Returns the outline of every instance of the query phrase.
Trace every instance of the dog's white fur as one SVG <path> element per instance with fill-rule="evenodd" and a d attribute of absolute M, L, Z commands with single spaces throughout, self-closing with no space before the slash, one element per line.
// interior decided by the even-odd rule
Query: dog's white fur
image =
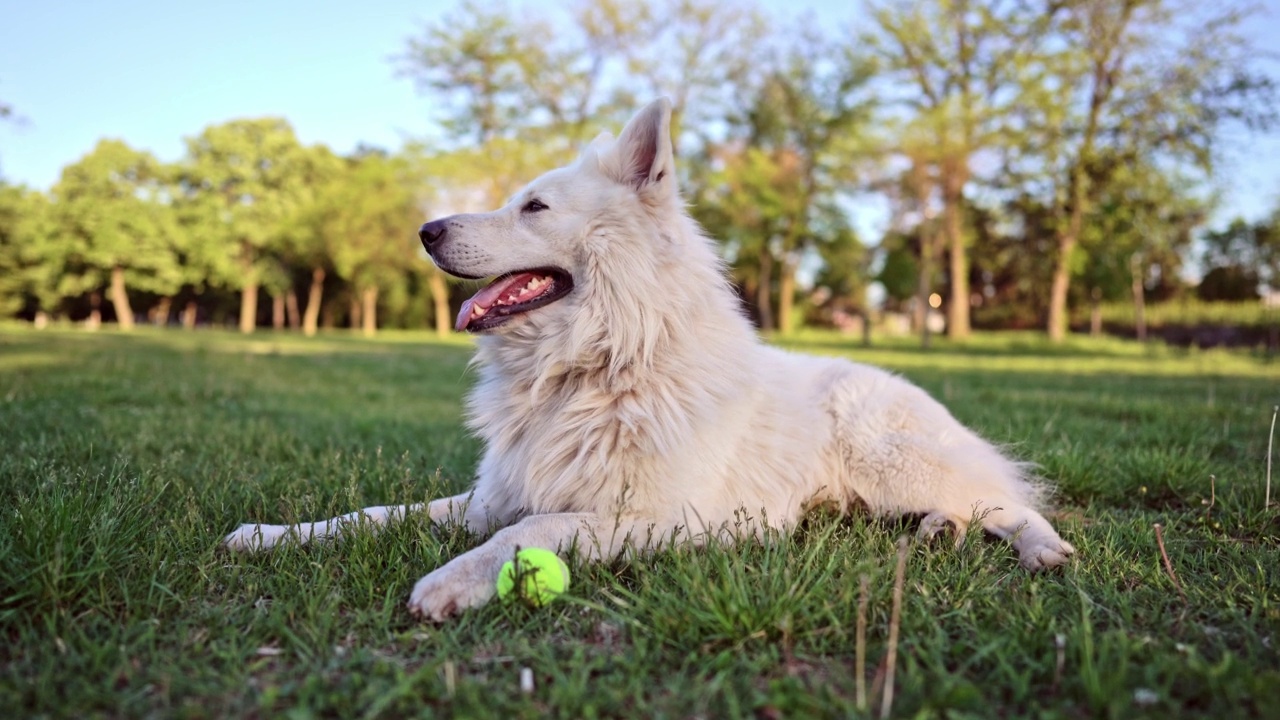
<path fill-rule="evenodd" d="M 684 210 L 678 193 L 669 130 L 671 106 L 664 98 L 639 111 L 615 141 L 605 134 L 590 144 L 575 163 L 541 176 L 498 211 L 445 218 L 446 235 L 430 249 L 438 266 L 464 276 L 494 276 L 539 267 L 559 267 L 572 274 L 575 289 L 560 301 L 522 315 L 477 339 L 479 380 L 469 398 L 470 426 L 486 443 L 473 491 L 425 505 L 432 521 L 460 521 L 479 533 L 499 528 L 488 541 L 421 578 L 408 601 L 411 611 L 436 620 L 490 600 L 499 568 L 518 546 L 574 550 L 586 559 L 608 559 L 630 546 L 642 550 L 663 542 L 732 538 L 767 527 L 789 529 L 812 505 L 863 506 L 878 515 L 923 514 L 922 533 L 932 534 L 951 522 L 961 539 L 970 520 L 1013 543 L 1024 567 L 1033 570 L 1064 564 L 1074 551 L 1037 511 L 1042 493 L 1025 468 L 964 427 L 924 391 L 886 371 L 841 360 L 791 354 L 757 341 L 711 243 Z M 294 526 L 243 525 L 224 540 L 234 549 L 266 548 L 283 541 L 335 536 L 352 522 L 382 523 L 423 506 L 370 508 L 331 520 Z M 548 209 L 530 213 L 524 206 L 535 197 Z"/>

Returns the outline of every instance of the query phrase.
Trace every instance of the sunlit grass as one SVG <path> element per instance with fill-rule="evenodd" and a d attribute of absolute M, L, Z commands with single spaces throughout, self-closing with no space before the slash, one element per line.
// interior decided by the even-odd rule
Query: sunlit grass
<path fill-rule="evenodd" d="M 0 326 L 0 701 L 12 716 L 414 716 L 853 716 L 858 578 L 871 579 L 868 682 L 885 652 L 895 539 L 912 524 L 816 515 L 792 536 L 729 548 L 671 549 L 643 563 L 574 567 L 571 597 L 538 611 L 492 603 L 442 627 L 422 626 L 402 608 L 415 579 L 478 541 L 456 528 L 433 528 L 417 517 L 377 535 L 358 533 L 337 544 L 240 557 L 217 551 L 217 540 L 240 521 L 316 519 L 367 505 L 416 501 L 466 487 L 481 448 L 461 431 L 461 398 L 472 380 L 469 340 L 405 332 L 366 340 L 350 334 L 240 336 L 219 331 L 43 332 Z M 973 537 L 964 547 L 911 546 L 902 628 L 895 716 L 1264 717 L 1280 714 L 1280 518 L 1262 507 L 1267 427 L 1280 395 L 1280 366 L 1257 353 L 1189 351 L 1075 337 L 1066 347 L 1048 347 L 1036 335 L 987 335 L 920 353 L 907 338 L 861 348 L 856 338 L 805 332 L 784 345 L 883 364 L 903 373 L 946 402 L 961 419 L 1034 462 L 1060 486 L 1058 526 L 1081 554 L 1064 572 L 1028 577 L 1005 544 Z M 1186 605 L 1163 568 L 1151 526 L 1160 521 Z M 523 666 L 535 673 L 534 693 L 518 691 Z"/>

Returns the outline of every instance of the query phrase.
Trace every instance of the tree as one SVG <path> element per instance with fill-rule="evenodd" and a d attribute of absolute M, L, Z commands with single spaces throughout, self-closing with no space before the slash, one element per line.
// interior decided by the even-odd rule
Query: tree
<path fill-rule="evenodd" d="M 101 140 L 90 154 L 63 169 L 60 181 L 52 188 L 54 227 L 66 249 L 66 287 L 74 293 L 76 289 L 97 295 L 105 283 L 121 329 L 132 329 L 135 319 L 126 288 L 130 286 L 158 294 L 174 293 L 181 279 L 174 242 L 176 226 L 164 196 L 166 172 L 151 154 L 137 151 L 116 140 Z"/>
<path fill-rule="evenodd" d="M 1280 207 L 1277 207 L 1266 220 L 1254 225 L 1255 263 L 1259 271 L 1260 279 L 1272 292 L 1280 292 Z"/>
<path fill-rule="evenodd" d="M 741 280 L 753 290 L 761 328 L 792 332 L 798 268 L 804 258 L 823 257 L 834 262 L 860 254 L 832 248 L 856 241 L 840 208 L 839 198 L 857 181 L 870 131 L 873 103 L 865 88 L 872 71 L 865 58 L 835 45 L 819 33 L 801 31 L 766 68 L 749 104 L 731 127 L 731 139 L 712 150 L 711 163 L 716 169 L 705 176 L 696 211 L 716 236 L 729 243 L 739 272 L 752 271 Z M 828 279 L 845 272 L 847 282 L 860 275 L 862 267 L 827 267 Z M 772 303 L 775 276 L 777 280 L 778 311 L 775 325 Z"/>
<path fill-rule="evenodd" d="M 25 303 L 25 274 L 20 255 L 21 239 L 18 228 L 25 199 L 20 189 L 4 184 L 0 184 L 0 316 L 13 316 Z"/>
<path fill-rule="evenodd" d="M 12 316 L 27 305 L 32 285 L 32 272 L 39 264 L 30 252 L 33 244 L 30 232 L 31 215 L 37 201 L 35 194 L 22 188 L 0 182 L 0 317 Z"/>
<path fill-rule="evenodd" d="M 899 103 L 906 108 L 912 135 L 928 130 L 942 210 L 941 236 L 949 253 L 951 298 L 948 308 L 948 336 L 963 339 L 970 331 L 969 265 L 963 224 L 965 191 L 973 175 L 972 159 L 984 150 L 997 148 L 1012 139 L 1005 119 L 1017 102 L 1026 61 L 1043 29 L 1043 19 L 1021 2 L 993 0 L 887 0 L 884 4 L 870 3 L 869 9 L 877 30 L 864 40 L 883 60 L 886 69 L 904 91 Z"/>
<path fill-rule="evenodd" d="M 912 246 L 916 244 L 917 239 L 899 231 L 891 231 L 882 240 L 878 249 L 882 256 L 881 268 L 875 278 L 884 288 L 890 309 L 896 309 L 917 295 L 917 287 L 919 272 L 917 257 L 918 251 Z"/>
<path fill-rule="evenodd" d="M 796 272 L 803 256 L 825 245 L 843 245 L 853 239 L 835 198 L 857 180 L 859 154 L 870 133 L 874 100 L 868 97 L 865 87 L 873 72 L 868 59 L 830 44 L 820 35 L 802 32 L 787 51 L 778 69 L 766 76 L 757 102 L 751 109 L 752 145 L 772 150 L 780 160 L 789 159 L 795 166 L 791 201 L 781 206 L 788 211 L 780 220 L 779 330 L 786 335 L 792 330 Z M 828 253 L 829 260 L 840 257 L 842 253 Z"/>
<path fill-rule="evenodd" d="M 335 214 L 342 211 L 342 189 L 349 176 L 348 162 L 337 156 L 323 145 L 305 149 L 309 157 L 303 168 L 306 175 L 301 185 L 303 192 L 283 225 L 278 252 L 290 266 L 306 270 L 309 276 L 305 307 L 300 326 L 305 335 L 314 336 L 317 332 L 326 278 L 333 272 L 333 259 L 337 246 L 342 240 L 333 221 Z"/>
<path fill-rule="evenodd" d="M 566 155 L 586 139 L 601 118 L 623 119 L 640 101 L 638 96 L 671 95 L 674 101 L 673 134 L 680 136 L 683 113 L 696 106 L 706 117 L 721 118 L 754 68 L 752 51 L 763 37 L 765 23 L 756 8 L 741 3 L 730 5 L 710 0 L 663 0 L 646 4 L 615 0 L 581 0 L 571 9 L 568 28 L 513 12 L 504 4 L 486 6 L 467 0 L 452 13 L 425 28 L 398 59 L 401 74 L 414 80 L 420 89 L 442 100 L 438 122 L 455 139 L 483 147 L 497 137 L 537 140 Z"/>
<path fill-rule="evenodd" d="M 637 104 L 660 95 L 669 95 L 673 103 L 672 132 L 677 141 L 688 131 L 696 134 L 720 123 L 725 118 L 743 110 L 742 100 L 767 72 L 768 61 L 760 61 L 769 42 L 769 23 L 752 2 L 725 3 L 714 0 L 661 0 L 641 4 L 624 0 L 587 0 L 579 4 L 575 18 L 582 31 L 592 67 L 608 68 L 611 58 L 633 81 L 611 89 L 604 107 L 628 114 Z M 795 46 L 815 35 L 802 33 Z"/>
<path fill-rule="evenodd" d="M 743 143 L 718 149 L 713 161 L 720 168 L 710 175 L 694 208 L 695 216 L 711 234 L 725 244 L 737 280 L 754 305 L 759 326 L 766 331 L 778 328 L 773 308 L 774 267 L 781 243 L 782 233 L 795 224 L 807 209 L 799 195 L 799 161 L 793 153 L 780 152 L 772 153 Z"/>
<path fill-rule="evenodd" d="M 1204 201 L 1194 194 L 1194 182 L 1166 169 L 1137 161 L 1105 174 L 1106 183 L 1094 191 L 1093 211 L 1083 226 L 1080 242 L 1083 252 L 1077 256 L 1082 266 L 1072 272 L 1088 282 L 1093 308 L 1091 327 L 1096 333 L 1100 328 L 1097 302 L 1102 299 L 1114 299 L 1127 289 L 1135 306 L 1135 329 L 1138 339 L 1146 339 L 1145 304 L 1153 271 L 1163 287 L 1177 283 L 1183 253 L 1190 247 L 1193 232 L 1208 214 Z"/>
<path fill-rule="evenodd" d="M 849 224 L 847 213 L 837 205 L 826 203 L 819 203 L 813 222 L 817 234 L 826 240 L 817 245 L 816 251 L 821 263 L 814 280 L 814 289 L 829 297 L 826 303 L 833 313 L 860 314 L 864 320 L 864 332 L 869 330 L 865 323 L 867 316 L 866 290 L 870 279 L 870 253 Z"/>
<path fill-rule="evenodd" d="M 1269 218 L 1252 224 L 1241 218 L 1236 218 L 1223 229 L 1206 232 L 1202 237 L 1204 248 L 1201 260 L 1205 273 L 1197 289 L 1199 298 L 1210 301 L 1219 300 L 1235 301 L 1257 299 L 1259 286 L 1266 285 L 1274 289 L 1280 282 L 1280 210 Z"/>
<path fill-rule="evenodd" d="M 279 117 L 234 121 L 206 128 L 199 136 L 187 139 L 188 157 L 179 175 L 179 186 L 189 224 L 195 231 L 191 256 L 200 263 L 207 279 L 241 291 L 240 331 L 252 333 L 257 323 L 257 301 L 260 284 L 279 271 L 275 255 L 280 249 L 286 222 L 305 198 L 312 157 L 298 141 L 290 125 Z"/>
<path fill-rule="evenodd" d="M 329 214 L 327 222 L 338 241 L 331 244 L 334 267 L 340 275 L 351 283 L 359 303 L 362 332 L 371 336 L 376 331 L 379 290 L 401 281 L 409 264 L 418 260 L 419 241 L 414 231 L 421 218 L 420 202 L 413 189 L 415 185 L 411 165 L 402 158 L 376 153 L 368 153 L 351 159 L 341 182 L 331 187 L 334 194 L 328 199 Z"/>
<path fill-rule="evenodd" d="M 1040 116 L 1035 128 L 1035 161 L 1054 174 L 1046 189 L 1057 219 L 1055 264 L 1049 299 L 1048 332 L 1052 341 L 1061 341 L 1065 335 L 1069 289 L 1086 222 L 1113 174 L 1140 161 L 1158 167 L 1187 166 L 1207 176 L 1212 172 L 1223 127 L 1237 122 L 1249 127 L 1265 127 L 1274 120 L 1274 81 L 1254 69 L 1257 52 L 1238 32 L 1247 12 L 1239 8 L 1209 9 L 1202 5 L 1183 6 L 1161 0 L 1079 0 L 1064 3 L 1047 0 L 1046 12 L 1054 11 L 1054 53 L 1047 56 L 1041 68 Z"/>
<path fill-rule="evenodd" d="M 466 0 L 455 11 L 424 27 L 420 37 L 410 39 L 405 52 L 398 59 L 401 74 L 413 80 L 420 90 L 431 94 L 439 111 L 436 120 L 453 139 L 481 147 L 499 138 L 511 139 L 535 129 L 553 127 L 560 134 L 543 138 L 562 143 L 564 150 L 581 140 L 587 120 L 599 110 L 596 92 L 604 60 L 589 57 L 578 45 L 546 40 L 565 36 L 543 20 L 529 20 L 501 5 L 488 7 Z"/>

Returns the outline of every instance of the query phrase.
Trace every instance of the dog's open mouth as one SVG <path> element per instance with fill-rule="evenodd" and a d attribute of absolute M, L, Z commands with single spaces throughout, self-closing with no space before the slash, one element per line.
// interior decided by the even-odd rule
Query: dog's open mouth
<path fill-rule="evenodd" d="M 516 316 L 547 305 L 564 297 L 573 287 L 572 278 L 568 273 L 554 268 L 544 268 L 516 272 L 501 276 L 464 302 L 455 322 L 456 330 L 479 331 L 488 330 L 499 326 Z"/>

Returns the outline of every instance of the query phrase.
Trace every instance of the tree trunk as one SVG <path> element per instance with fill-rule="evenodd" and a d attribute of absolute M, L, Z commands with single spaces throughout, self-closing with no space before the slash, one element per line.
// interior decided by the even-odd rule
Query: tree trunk
<path fill-rule="evenodd" d="M 336 328 L 336 323 L 335 310 L 332 302 L 321 307 L 321 327 L 328 329 Z"/>
<path fill-rule="evenodd" d="M 160 298 L 158 303 L 154 310 L 155 323 L 161 327 L 167 327 L 172 305 L 172 296 L 165 296 Z"/>
<path fill-rule="evenodd" d="M 306 336 L 314 336 L 317 331 L 317 321 L 321 311 L 323 288 L 326 273 L 324 269 L 318 267 L 313 269 L 312 277 L 303 322 L 303 331 Z M 326 321 L 326 326 L 330 326 L 332 322 Z"/>
<path fill-rule="evenodd" d="M 361 326 L 361 313 L 362 309 L 359 295 L 353 292 L 350 296 L 349 301 L 349 327 L 354 330 Z"/>
<path fill-rule="evenodd" d="M 242 299 L 239 325 L 241 333 L 251 333 L 255 330 L 257 322 L 257 311 L 258 285 L 256 281 L 247 281 L 242 290 Z"/>
<path fill-rule="evenodd" d="M 279 294 L 274 294 L 272 297 L 272 328 L 277 331 L 283 330 L 285 322 L 285 305 L 284 296 Z"/>
<path fill-rule="evenodd" d="M 198 308 L 197 304 L 194 300 L 190 300 L 185 306 L 182 315 L 182 326 L 188 330 L 193 330 L 197 322 L 197 314 Z"/>
<path fill-rule="evenodd" d="M 448 300 L 448 289 L 442 272 L 434 270 L 429 275 L 429 287 L 433 299 L 436 331 L 439 337 L 444 337 L 448 335 L 452 327 L 453 318 Z"/>
<path fill-rule="evenodd" d="M 778 319 L 779 331 L 781 335 L 789 335 L 793 330 L 793 312 L 795 288 L 795 274 L 796 270 L 793 264 L 784 259 L 781 266 L 781 274 L 780 278 Z"/>
<path fill-rule="evenodd" d="M 1068 172 L 1068 191 L 1069 211 L 1065 228 L 1058 231 L 1058 251 L 1052 280 L 1047 333 L 1052 343 L 1059 343 L 1065 339 L 1067 327 L 1067 302 L 1070 279 L 1070 260 L 1082 231 L 1084 217 L 1089 199 L 1087 171 L 1093 158 L 1093 152 L 1100 125 L 1102 111 L 1112 95 L 1119 66 L 1111 67 L 1112 57 L 1117 48 L 1114 42 L 1090 50 L 1103 53 L 1093 55 L 1089 109 L 1079 150 Z M 1118 25 L 1111 29 L 1112 37 L 1119 37 L 1127 25 L 1139 3 L 1125 3 Z"/>
<path fill-rule="evenodd" d="M 99 329 L 101 325 L 101 294 L 99 290 L 95 290 L 90 293 L 90 304 L 91 310 L 89 316 L 86 321 L 86 330 L 95 331 Z"/>
<path fill-rule="evenodd" d="M 287 292 L 285 297 L 286 301 L 286 313 L 288 321 L 288 326 L 293 330 L 299 330 L 301 323 L 299 313 L 299 308 L 297 294 L 292 285 Z"/>
<path fill-rule="evenodd" d="M 929 349 L 931 341 L 931 335 L 928 323 L 928 316 L 930 308 L 929 299 L 931 294 L 934 256 L 934 241 L 931 231 L 927 225 L 921 224 L 921 244 L 918 280 L 915 306 L 913 310 L 913 318 L 917 331 L 921 333 L 921 340 L 922 348 Z"/>
<path fill-rule="evenodd" d="M 370 337 L 375 336 L 377 327 L 376 318 L 377 299 L 379 290 L 376 286 L 364 288 L 361 294 L 362 304 L 362 331 L 365 336 Z"/>
<path fill-rule="evenodd" d="M 111 301 L 116 315 L 119 328 L 124 331 L 131 331 L 134 327 L 134 318 L 125 286 L 123 267 L 117 266 L 112 268 L 110 291 Z"/>
<path fill-rule="evenodd" d="M 760 265 L 757 284 L 757 308 L 760 320 L 760 330 L 765 331 L 771 330 L 775 327 L 771 304 L 772 267 L 773 258 L 765 247 L 760 257 Z"/>
<path fill-rule="evenodd" d="M 1131 257 L 1132 290 L 1135 312 L 1134 316 L 1135 322 L 1135 336 L 1139 342 L 1147 340 L 1147 328 L 1145 320 L 1145 298 L 1144 275 L 1139 257 L 1135 255 Z"/>
<path fill-rule="evenodd" d="M 1069 288 L 1070 270 L 1070 258 L 1075 248 L 1075 238 L 1068 233 L 1059 236 L 1058 255 L 1055 261 L 1051 284 L 1048 321 L 1048 335 L 1051 342 L 1056 344 L 1065 340 L 1066 328 L 1067 297 Z"/>
<path fill-rule="evenodd" d="M 1101 336 L 1102 332 L 1101 297 L 1101 290 L 1097 287 L 1093 287 L 1091 294 L 1090 331 L 1090 336 L 1095 337 Z"/>
<path fill-rule="evenodd" d="M 947 333 L 949 338 L 962 340 L 970 336 L 970 294 L 967 255 L 964 238 L 962 217 L 963 179 L 958 170 L 952 168 L 944 179 L 944 223 L 950 254 L 951 302 L 948 309 Z"/>

